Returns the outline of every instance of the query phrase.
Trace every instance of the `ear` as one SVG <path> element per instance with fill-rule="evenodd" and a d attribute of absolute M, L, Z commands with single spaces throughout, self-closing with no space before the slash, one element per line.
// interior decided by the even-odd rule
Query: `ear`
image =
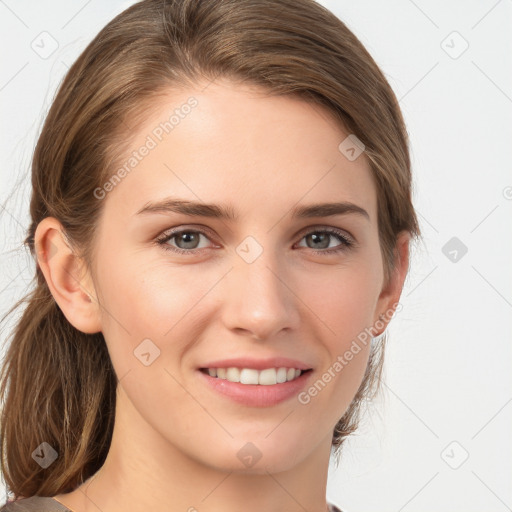
<path fill-rule="evenodd" d="M 409 248 L 411 235 L 408 231 L 403 231 L 398 234 L 395 249 L 395 267 L 392 272 L 388 281 L 384 286 L 379 296 L 377 304 L 373 323 L 375 336 L 382 334 L 385 330 L 391 319 L 399 301 L 409 266 Z"/>
<path fill-rule="evenodd" d="M 66 318 L 75 328 L 85 333 L 92 334 L 101 331 L 100 309 L 92 279 L 88 271 L 82 277 L 83 260 L 76 256 L 66 240 L 64 229 L 58 220 L 52 217 L 47 217 L 38 224 L 35 233 L 35 245 L 37 257 L 37 262 L 45 278 L 52 295 Z"/>

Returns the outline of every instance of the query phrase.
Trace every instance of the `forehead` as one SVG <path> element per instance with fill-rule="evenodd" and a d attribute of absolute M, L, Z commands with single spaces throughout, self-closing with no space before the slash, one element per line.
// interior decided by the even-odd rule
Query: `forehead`
<path fill-rule="evenodd" d="M 122 168 L 122 176 L 108 194 L 108 201 L 123 217 L 132 216 L 148 202 L 172 196 L 190 200 L 233 205 L 239 217 L 251 213 L 254 209 L 274 215 L 299 203 L 350 201 L 363 205 L 373 219 L 376 214 L 376 195 L 370 168 L 364 153 L 350 161 L 339 148 L 349 135 L 325 108 L 290 96 L 270 96 L 261 88 L 220 81 L 184 90 L 171 89 L 153 102 L 147 119 L 131 134 L 130 148 L 112 172 L 114 176 Z"/>

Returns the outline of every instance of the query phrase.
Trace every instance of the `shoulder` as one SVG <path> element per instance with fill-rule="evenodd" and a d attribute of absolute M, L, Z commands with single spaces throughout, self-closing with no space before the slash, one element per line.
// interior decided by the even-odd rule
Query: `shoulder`
<path fill-rule="evenodd" d="M 0 512 L 72 512 L 59 502 L 50 497 L 31 496 L 33 497 L 23 498 L 14 501 L 8 502 L 0 508 Z"/>

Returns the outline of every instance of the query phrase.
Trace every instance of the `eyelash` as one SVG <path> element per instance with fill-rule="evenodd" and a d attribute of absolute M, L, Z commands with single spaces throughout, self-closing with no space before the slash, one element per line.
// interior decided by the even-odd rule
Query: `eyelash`
<path fill-rule="evenodd" d="M 322 249 L 324 250 L 310 249 L 310 250 L 317 254 L 330 255 L 351 249 L 355 244 L 342 232 L 333 228 L 323 228 L 319 229 L 315 229 L 307 232 L 302 235 L 301 240 L 307 236 L 313 234 L 326 233 L 337 237 L 341 243 L 339 246 L 331 249 Z M 156 243 L 165 250 L 180 254 L 192 255 L 202 250 L 203 249 L 182 249 L 168 245 L 167 242 L 171 240 L 181 233 L 198 233 L 203 235 L 208 238 L 210 236 L 209 233 L 202 230 L 192 229 L 182 229 L 164 233 L 156 239 Z"/>

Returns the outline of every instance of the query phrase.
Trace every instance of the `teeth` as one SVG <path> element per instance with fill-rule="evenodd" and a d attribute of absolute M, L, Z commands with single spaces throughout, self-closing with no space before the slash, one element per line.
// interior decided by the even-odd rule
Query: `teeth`
<path fill-rule="evenodd" d="M 281 368 L 270 368 L 259 371 L 255 369 L 230 367 L 228 368 L 208 368 L 208 373 L 211 377 L 215 377 L 227 380 L 231 382 L 236 382 L 246 384 L 272 385 L 278 383 L 282 383 L 293 380 L 301 375 L 302 371 L 299 369 L 280 367 Z"/>

